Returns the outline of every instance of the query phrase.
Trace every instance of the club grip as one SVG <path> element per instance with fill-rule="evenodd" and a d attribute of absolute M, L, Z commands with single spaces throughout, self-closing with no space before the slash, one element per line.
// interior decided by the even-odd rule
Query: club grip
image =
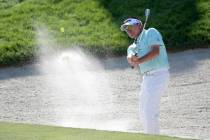
<path fill-rule="evenodd" d="M 135 54 L 136 58 L 138 55 L 136 52 Z M 132 69 L 134 69 L 134 66 L 131 66 Z"/>

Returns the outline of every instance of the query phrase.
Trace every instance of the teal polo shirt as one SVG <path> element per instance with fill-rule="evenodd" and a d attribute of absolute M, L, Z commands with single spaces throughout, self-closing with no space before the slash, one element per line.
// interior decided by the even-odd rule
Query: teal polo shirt
<path fill-rule="evenodd" d="M 161 34 L 154 28 L 150 28 L 147 30 L 143 30 L 139 36 L 138 37 L 136 42 L 135 43 L 128 47 L 127 54 L 129 56 L 137 54 L 138 57 L 142 57 L 151 51 L 151 46 L 154 45 L 160 45 L 160 51 L 159 55 L 154 58 L 153 59 L 140 64 L 139 65 L 140 70 L 142 74 L 149 71 L 156 70 L 164 68 L 169 69 L 169 64 L 166 50 L 164 42 L 163 42 Z"/>

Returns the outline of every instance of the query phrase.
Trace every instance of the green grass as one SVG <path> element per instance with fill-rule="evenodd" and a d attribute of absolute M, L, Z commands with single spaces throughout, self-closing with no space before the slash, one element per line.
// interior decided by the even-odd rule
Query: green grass
<path fill-rule="evenodd" d="M 119 27 L 113 23 L 111 14 L 96 0 L 44 0 L 40 1 L 34 0 L 22 0 L 20 3 L 16 0 L 0 0 L 0 64 L 12 64 L 21 62 L 33 58 L 36 53 L 37 48 L 36 35 L 36 28 L 44 25 L 48 28 L 50 35 L 54 37 L 59 44 L 64 47 L 81 46 L 101 55 L 103 55 L 111 51 L 116 52 L 117 55 L 125 51 L 125 46 L 128 44 L 124 34 L 119 31 Z M 59 31 L 61 27 L 65 28 L 65 33 Z"/>
<path fill-rule="evenodd" d="M 133 133 L 117 132 L 103 131 L 88 129 L 65 128 L 59 127 L 48 126 L 36 125 L 22 124 L 6 123 L 1 122 L 0 125 L 0 139 L 3 140 L 184 140 L 184 139 L 172 137 L 160 136 L 153 136 L 145 135 L 138 133 Z"/>
<path fill-rule="evenodd" d="M 80 46 L 89 50 L 98 55 L 105 55 L 110 54 L 119 55 L 126 54 L 127 47 L 131 41 L 124 33 L 119 30 L 119 26 L 124 19 L 131 16 L 134 17 L 140 17 L 140 19 L 144 20 L 144 10 L 146 7 L 151 9 L 151 16 L 148 23 L 148 26 L 157 28 L 163 35 L 168 49 L 169 48 L 189 48 L 206 45 L 210 44 L 210 1 L 206 0 L 184 0 L 180 1 L 168 0 L 126 0 L 122 1 L 116 0 L 0 0 L 0 65 L 16 64 L 30 60 L 32 60 L 38 53 L 37 48 L 36 31 L 37 27 L 43 26 L 47 27 L 51 36 L 53 36 L 60 46 L 65 47 Z M 65 32 L 60 31 L 61 26 L 64 28 Z"/>
<path fill-rule="evenodd" d="M 187 47 L 196 47 L 197 45 L 208 44 L 210 43 L 210 32 L 209 34 L 210 28 L 210 0 L 180 0 L 176 1 L 172 0 L 133 0 L 135 1 L 127 0 L 122 1 L 116 0 L 102 0 L 104 5 L 112 14 L 115 20 L 118 25 L 124 19 L 129 16 L 138 17 L 144 20 L 143 14 L 144 12 L 144 8 L 146 7 L 151 9 L 151 13 L 147 27 L 154 27 L 158 29 L 163 34 L 165 42 L 168 48 L 172 48 L 176 47 L 180 48 Z"/>

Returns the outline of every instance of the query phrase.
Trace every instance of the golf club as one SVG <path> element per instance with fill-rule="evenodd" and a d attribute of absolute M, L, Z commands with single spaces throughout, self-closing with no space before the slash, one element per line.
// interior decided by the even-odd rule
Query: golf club
<path fill-rule="evenodd" d="M 145 22 L 143 28 L 144 29 L 145 29 L 148 18 L 150 14 L 150 9 L 145 9 L 145 18 L 146 16 Z"/>
<path fill-rule="evenodd" d="M 150 9 L 145 9 L 145 18 L 146 16 L 145 21 L 143 27 L 143 31 L 145 29 L 147 21 L 148 21 L 148 18 L 150 14 Z M 134 69 L 134 66 L 131 66 L 132 69 Z M 134 55 L 137 56 L 137 53 Z"/>

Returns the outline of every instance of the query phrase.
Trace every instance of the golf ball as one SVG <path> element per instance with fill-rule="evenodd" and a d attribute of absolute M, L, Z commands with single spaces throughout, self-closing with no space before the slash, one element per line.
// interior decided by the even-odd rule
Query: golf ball
<path fill-rule="evenodd" d="M 60 31 L 63 32 L 65 31 L 63 26 L 62 28 L 61 26 Z"/>

